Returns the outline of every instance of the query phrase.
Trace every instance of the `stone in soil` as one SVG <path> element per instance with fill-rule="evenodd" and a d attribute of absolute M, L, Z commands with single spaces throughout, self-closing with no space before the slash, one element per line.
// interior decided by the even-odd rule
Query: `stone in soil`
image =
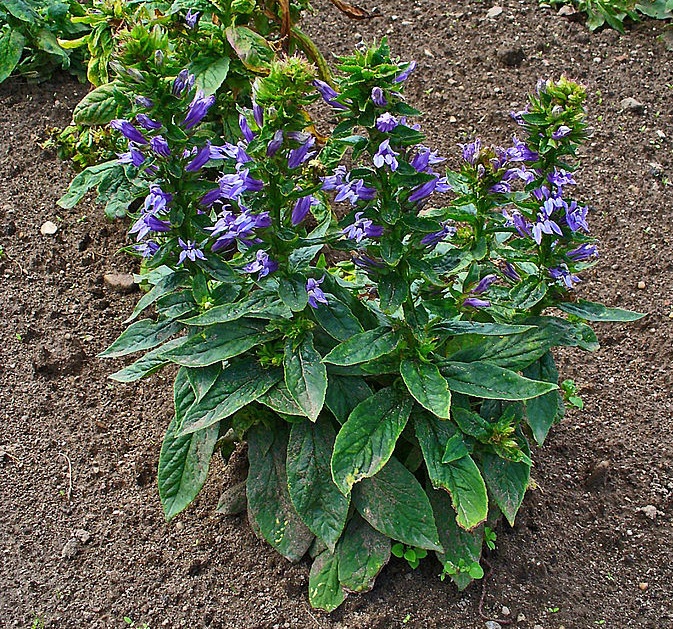
<path fill-rule="evenodd" d="M 499 6 L 495 6 L 488 10 L 488 11 L 486 15 L 488 19 L 493 19 L 499 16 L 503 13 L 503 8 Z"/>
<path fill-rule="evenodd" d="M 125 273 L 106 273 L 103 277 L 104 282 L 107 287 L 116 292 L 123 294 L 127 294 L 133 292 L 137 286 L 134 281 L 133 275 Z"/>
<path fill-rule="evenodd" d="M 621 109 L 628 111 L 635 114 L 642 114 L 644 111 L 644 104 L 632 97 L 627 97 L 621 100 L 620 105 Z"/>
<path fill-rule="evenodd" d="M 497 52 L 498 59 L 507 67 L 519 67 L 525 58 L 525 55 L 522 47 L 518 46 L 507 46 L 507 45 L 500 48 Z"/>
<path fill-rule="evenodd" d="M 42 224 L 40 228 L 40 233 L 44 236 L 57 234 L 56 233 L 58 230 L 58 226 L 54 222 L 50 221 L 47 221 Z"/>

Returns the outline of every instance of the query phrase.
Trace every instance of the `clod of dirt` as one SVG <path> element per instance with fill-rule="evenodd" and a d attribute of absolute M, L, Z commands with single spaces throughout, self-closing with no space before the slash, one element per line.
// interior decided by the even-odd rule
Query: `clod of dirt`
<path fill-rule="evenodd" d="M 87 357 L 81 345 L 77 339 L 73 338 L 66 340 L 58 340 L 48 346 L 43 345 L 38 348 L 32 362 L 33 370 L 35 374 L 44 376 L 75 375 L 80 372 Z"/>
<path fill-rule="evenodd" d="M 585 484 L 588 489 L 594 489 L 600 486 L 605 486 L 610 468 L 610 461 L 604 460 L 598 463 L 591 471 L 586 479 Z"/>
<path fill-rule="evenodd" d="M 40 228 L 40 233 L 44 236 L 57 234 L 56 233 L 58 230 L 58 226 L 51 221 L 47 221 L 42 224 Z"/>
<path fill-rule="evenodd" d="M 80 551 L 80 544 L 79 540 L 72 536 L 66 543 L 62 549 L 61 554 L 62 558 L 67 559 L 72 559 L 77 556 Z"/>
<path fill-rule="evenodd" d="M 76 529 L 73 533 L 73 537 L 78 540 L 83 544 L 87 544 L 91 539 L 92 537 L 91 533 L 84 529 Z"/>
<path fill-rule="evenodd" d="M 649 519 L 654 521 L 658 514 L 657 508 L 652 504 L 641 507 L 636 510 L 642 513 Z"/>
<path fill-rule="evenodd" d="M 123 294 L 127 294 L 133 292 L 137 286 L 134 281 L 133 275 L 122 273 L 106 273 L 103 277 L 105 285 L 112 290 Z"/>
<path fill-rule="evenodd" d="M 522 47 L 518 46 L 514 47 L 508 46 L 503 46 L 497 51 L 497 55 L 502 64 L 508 67 L 519 67 L 525 58 L 525 54 Z"/>
<path fill-rule="evenodd" d="M 621 109 L 628 111 L 632 113 L 640 115 L 644 112 L 644 104 L 632 97 L 626 97 L 620 101 L 620 105 Z"/>

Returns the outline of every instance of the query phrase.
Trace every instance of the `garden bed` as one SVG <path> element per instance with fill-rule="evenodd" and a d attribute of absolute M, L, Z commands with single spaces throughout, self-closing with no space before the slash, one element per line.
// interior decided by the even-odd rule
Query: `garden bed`
<path fill-rule="evenodd" d="M 403 560 L 392 560 L 369 595 L 352 596 L 331 616 L 310 610 L 306 596 L 309 563 L 290 564 L 254 536 L 244 517 L 225 518 L 213 513 L 220 491 L 236 479 L 236 470 L 214 463 L 206 489 L 188 511 L 166 526 L 156 491 L 156 467 L 161 440 L 172 411 L 170 372 L 133 385 L 114 385 L 106 379 L 115 366 L 94 357 L 119 335 L 137 297 L 105 284 L 104 273 L 133 271 L 132 262 L 116 251 L 125 243 L 125 223 L 109 223 L 91 202 L 66 211 L 55 205 L 73 175 L 67 166 L 38 148 L 47 127 L 66 124 L 85 87 L 60 77 L 38 87 L 11 80 L 0 86 L 0 231 L 3 312 L 6 322 L 0 333 L 5 359 L 0 366 L 0 406 L 4 429 L 0 438 L 0 538 L 3 548 L 0 626 L 29 627 L 41 618 L 46 627 L 124 627 L 124 616 L 152 627 L 402 627 L 480 627 L 478 582 L 461 594 L 437 577 L 441 566 L 429 559 L 413 572 Z M 433 146 L 456 162 L 456 144 L 478 135 L 488 142 L 505 142 L 515 130 L 508 111 L 520 108 L 539 78 L 567 74 L 587 85 L 593 140 L 582 150 L 581 192 L 593 205 L 592 231 L 602 241 L 600 262 L 576 289 L 582 296 L 611 305 L 650 313 L 637 323 L 598 326 L 602 349 L 592 355 L 560 355 L 560 376 L 575 379 L 585 403 L 583 412 L 571 412 L 534 456 L 537 490 L 528 493 L 514 528 L 500 524 L 483 610 L 500 618 L 506 605 L 517 627 L 575 627 L 666 627 L 673 619 L 670 605 L 673 577 L 670 552 L 673 430 L 671 361 L 673 296 L 669 282 L 673 271 L 671 177 L 672 100 L 670 55 L 656 38 L 663 26 L 652 21 L 634 26 L 624 37 L 610 30 L 595 34 L 532 1 L 503 3 L 501 14 L 488 19 L 489 6 L 478 2 L 443 3 L 399 0 L 381 5 L 381 16 L 368 23 L 345 22 L 329 2 L 320 1 L 307 29 L 323 48 L 344 55 L 360 40 L 390 34 L 394 54 L 420 63 L 407 88 L 410 101 L 426 112 L 422 124 Z M 40 228 L 49 219 L 59 227 L 54 235 L 41 235 Z"/>

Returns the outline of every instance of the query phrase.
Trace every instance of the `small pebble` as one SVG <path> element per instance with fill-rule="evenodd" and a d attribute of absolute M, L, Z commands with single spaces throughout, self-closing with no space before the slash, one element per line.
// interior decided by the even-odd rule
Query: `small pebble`
<path fill-rule="evenodd" d="M 129 293 L 135 290 L 136 286 L 137 286 L 134 281 L 133 275 L 124 273 L 106 273 L 103 277 L 104 284 L 112 290 L 121 293 Z"/>
<path fill-rule="evenodd" d="M 502 615 L 506 617 L 510 615 L 511 613 L 510 609 L 506 606 L 503 606 L 501 611 Z"/>
<path fill-rule="evenodd" d="M 58 226 L 54 222 L 50 221 L 47 221 L 42 224 L 40 228 L 40 233 L 44 236 L 57 234 L 56 233 L 58 230 Z"/>
<path fill-rule="evenodd" d="M 493 19 L 499 16 L 503 13 L 503 8 L 499 6 L 495 6 L 488 10 L 488 11 L 486 15 L 488 19 Z"/>
<path fill-rule="evenodd" d="M 521 613 L 520 612 L 517 616 L 517 623 L 525 622 L 526 618 L 525 614 Z"/>
<path fill-rule="evenodd" d="M 631 97 L 627 97 L 620 101 L 620 105 L 621 109 L 629 111 L 636 114 L 641 114 L 644 110 L 644 105 L 636 99 Z"/>
<path fill-rule="evenodd" d="M 499 623 L 495 621 L 487 621 L 485 624 L 486 629 L 502 629 L 502 625 Z"/>
<path fill-rule="evenodd" d="M 449 121 L 451 123 L 455 123 L 457 122 L 457 118 L 454 116 L 450 116 Z"/>
<path fill-rule="evenodd" d="M 637 287 L 638 289 L 643 290 L 647 287 L 646 286 L 645 282 L 641 280 L 641 281 L 638 282 Z"/>
<path fill-rule="evenodd" d="M 641 582 L 638 587 L 639 587 L 640 590 L 644 592 L 648 589 L 649 585 L 647 582 Z"/>
<path fill-rule="evenodd" d="M 650 504 L 645 506 L 638 509 L 638 511 L 642 512 L 646 517 L 652 520 L 655 520 L 657 516 L 657 508 L 653 505 Z"/>

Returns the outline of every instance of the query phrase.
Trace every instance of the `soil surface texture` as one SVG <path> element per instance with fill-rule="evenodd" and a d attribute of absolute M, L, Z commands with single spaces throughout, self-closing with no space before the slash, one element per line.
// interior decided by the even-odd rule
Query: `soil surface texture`
<path fill-rule="evenodd" d="M 476 583 L 463 593 L 438 578 L 440 564 L 426 560 L 416 572 L 396 558 L 384 569 L 372 593 L 351 597 L 331 616 L 310 610 L 307 598 L 308 562 L 291 565 L 254 536 L 244 516 L 225 518 L 214 513 L 220 492 L 236 480 L 236 473 L 217 460 L 204 490 L 193 506 L 167 526 L 156 490 L 156 467 L 162 436 L 172 414 L 171 372 L 131 385 L 114 384 L 106 377 L 123 363 L 95 358 L 120 332 L 139 295 L 104 279 L 104 274 L 133 272 L 135 264 L 120 252 L 128 222 L 109 223 L 91 200 L 67 212 L 55 206 L 73 175 L 68 165 L 38 147 L 48 127 L 65 125 L 86 88 L 63 76 L 38 86 L 8 79 L 0 88 L 0 308 L 4 317 L 0 335 L 0 628 L 123 628 L 125 616 L 150 627 L 384 629 L 403 627 L 460 629 L 489 627 L 479 613 L 482 584 Z M 673 76 L 671 55 L 657 38 L 665 25 L 650 21 L 630 26 L 625 36 L 609 30 L 591 34 L 586 27 L 530 0 L 507 0 L 497 7 L 477 0 L 385 0 L 371 22 L 348 22 L 328 0 L 315 0 L 316 13 L 304 26 L 324 50 L 346 55 L 357 43 L 388 35 L 394 54 L 419 63 L 408 84 L 409 102 L 426 112 L 422 120 L 430 144 L 458 163 L 458 144 L 479 135 L 486 143 L 506 143 L 517 130 L 508 113 L 522 107 L 539 78 L 567 75 L 587 85 L 593 138 L 581 152 L 580 195 L 592 206 L 591 231 L 602 240 L 600 261 L 576 289 L 582 297 L 649 313 L 639 323 L 596 326 L 603 348 L 592 354 L 568 351 L 559 356 L 561 377 L 575 379 L 586 404 L 583 412 L 571 412 L 534 454 L 537 489 L 528 493 L 513 529 L 503 522 L 497 529 L 497 549 L 486 557 L 493 571 L 483 590 L 483 613 L 523 629 L 673 627 L 673 289 L 673 187 Z M 58 227 L 54 235 L 40 233 L 46 220 Z"/>

